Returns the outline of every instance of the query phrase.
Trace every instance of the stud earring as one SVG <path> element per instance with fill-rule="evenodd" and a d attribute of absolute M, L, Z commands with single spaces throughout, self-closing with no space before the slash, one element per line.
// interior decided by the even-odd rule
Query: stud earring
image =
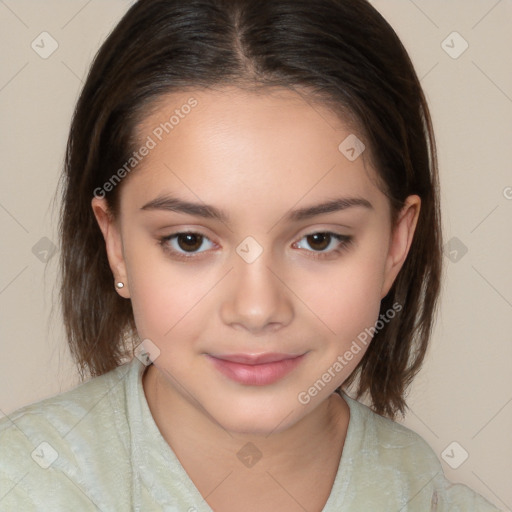
<path fill-rule="evenodd" d="M 124 283 L 122 282 L 118 282 L 117 281 L 116 286 L 118 289 L 122 289 L 124 287 Z"/>

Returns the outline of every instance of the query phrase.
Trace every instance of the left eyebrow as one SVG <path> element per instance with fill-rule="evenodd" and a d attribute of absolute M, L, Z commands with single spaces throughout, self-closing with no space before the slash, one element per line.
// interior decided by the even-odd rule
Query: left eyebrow
<path fill-rule="evenodd" d="M 353 207 L 361 207 L 369 209 L 373 209 L 373 206 L 367 199 L 356 197 L 350 198 L 338 198 L 323 203 L 294 210 L 290 212 L 285 216 L 285 220 L 289 222 L 296 222 L 311 218 L 321 214 L 337 212 Z"/>

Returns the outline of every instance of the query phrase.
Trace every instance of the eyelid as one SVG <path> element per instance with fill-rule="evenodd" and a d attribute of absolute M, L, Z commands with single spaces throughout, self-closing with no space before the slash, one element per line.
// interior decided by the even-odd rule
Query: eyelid
<path fill-rule="evenodd" d="M 195 259 L 199 257 L 209 251 L 203 251 L 193 252 L 189 253 L 180 251 L 170 247 L 167 245 L 170 240 L 175 239 L 180 235 L 185 235 L 189 234 L 198 236 L 202 238 L 202 241 L 207 240 L 213 244 L 216 245 L 211 239 L 210 237 L 200 232 L 193 229 L 185 230 L 181 230 L 176 232 L 165 236 L 159 239 L 159 243 L 162 247 L 164 251 L 170 254 L 174 257 L 178 259 L 185 260 Z"/>
<path fill-rule="evenodd" d="M 317 230 L 306 234 L 293 244 L 294 245 L 298 244 L 303 239 L 316 234 L 322 234 L 330 236 L 333 239 L 337 241 L 336 247 L 328 251 L 317 251 L 299 248 L 309 254 L 309 257 L 316 259 L 326 259 L 335 257 L 352 245 L 354 241 L 353 236 L 349 235 L 346 235 L 327 230 Z"/>

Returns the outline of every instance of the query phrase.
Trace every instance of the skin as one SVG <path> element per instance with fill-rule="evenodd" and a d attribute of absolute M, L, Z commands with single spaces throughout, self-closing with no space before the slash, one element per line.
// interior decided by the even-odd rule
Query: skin
<path fill-rule="evenodd" d="M 122 183 L 119 215 L 111 216 L 105 199 L 93 198 L 92 207 L 105 239 L 109 261 L 114 277 L 126 285 L 116 292 L 131 300 L 139 336 L 150 340 L 161 352 L 144 374 L 143 387 L 155 422 L 200 492 L 216 510 L 300 510 L 321 510 L 330 492 L 338 467 L 349 420 L 348 404 L 333 391 L 347 378 L 365 353 L 365 347 L 307 404 L 299 403 L 298 394 L 309 389 L 363 331 L 376 323 L 381 299 L 387 294 L 408 254 L 420 208 L 419 196 L 409 196 L 393 230 L 388 199 L 376 185 L 375 175 L 364 154 L 351 163 L 337 148 L 352 131 L 328 109 L 308 102 L 295 92 L 286 90 L 258 93 L 226 88 L 176 93 L 165 97 L 137 129 L 141 141 L 193 95 L 199 104 L 160 142 Z M 244 386 L 220 374 L 205 354 L 258 353 L 306 354 L 299 366 L 284 378 L 267 386 Z M 225 211 L 231 219 L 226 222 L 160 209 L 140 209 L 149 202 L 168 193 L 194 203 L 207 203 Z M 373 208 L 355 206 L 292 223 L 284 218 L 289 211 L 340 197 L 365 198 Z M 175 240 L 160 243 L 163 237 L 192 231 L 201 233 L 191 260 L 181 261 L 163 248 L 167 247 L 186 254 L 188 246 Z M 248 264 L 235 250 L 248 235 L 254 238 L 264 251 L 254 262 Z M 263 454 L 257 464 L 247 469 L 236 454 L 249 441 Z M 352 237 L 352 243 L 342 246 L 334 238 L 316 242 L 306 235 L 329 232 Z"/>

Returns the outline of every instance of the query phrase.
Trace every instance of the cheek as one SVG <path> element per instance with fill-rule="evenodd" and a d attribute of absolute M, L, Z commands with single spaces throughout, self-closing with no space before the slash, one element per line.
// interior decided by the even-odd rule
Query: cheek
<path fill-rule="evenodd" d="M 125 256 L 129 281 L 131 301 L 138 333 L 141 338 L 160 340 L 177 330 L 184 324 L 189 322 L 194 313 L 195 306 L 207 292 L 209 288 L 208 281 L 201 272 L 191 272 L 186 270 L 185 265 L 181 268 L 167 260 L 159 246 L 139 247 L 135 244 L 126 247 Z"/>
<path fill-rule="evenodd" d="M 384 269 L 382 254 L 377 250 L 365 254 L 359 253 L 333 264 L 328 268 L 306 275 L 297 285 L 300 289 L 300 296 L 305 298 L 304 303 L 338 339 L 349 341 L 366 328 L 374 325 L 379 313 Z"/>

